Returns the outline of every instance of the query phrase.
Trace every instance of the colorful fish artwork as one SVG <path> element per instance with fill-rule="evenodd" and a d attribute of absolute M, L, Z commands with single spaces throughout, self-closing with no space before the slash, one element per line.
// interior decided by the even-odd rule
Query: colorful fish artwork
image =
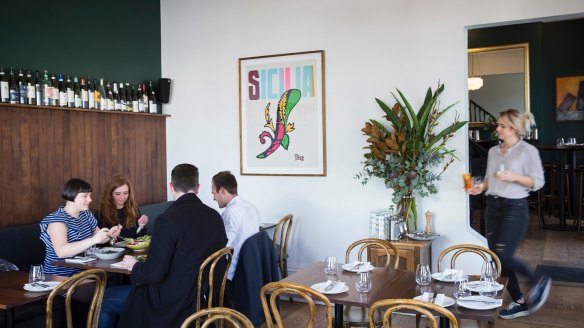
<path fill-rule="evenodd" d="M 265 144 L 268 137 L 271 141 L 270 146 L 262 153 L 256 156 L 257 158 L 264 159 L 268 157 L 276 151 L 281 146 L 288 151 L 290 140 L 288 133 L 294 131 L 294 123 L 288 123 L 288 119 L 291 111 L 299 101 L 301 97 L 301 92 L 297 89 L 289 89 L 283 93 L 278 103 L 276 124 L 275 128 L 269 113 L 270 107 L 270 103 L 267 104 L 265 108 L 265 114 L 266 124 L 263 126 L 268 128 L 273 132 L 273 136 L 269 131 L 264 131 L 259 135 L 260 143 Z"/>

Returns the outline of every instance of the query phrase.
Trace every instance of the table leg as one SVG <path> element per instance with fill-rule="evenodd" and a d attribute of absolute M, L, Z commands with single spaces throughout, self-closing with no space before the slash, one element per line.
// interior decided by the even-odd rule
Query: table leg
<path fill-rule="evenodd" d="M 12 308 L 5 310 L 5 327 L 10 328 L 14 328 L 15 325 L 14 320 L 14 309 Z"/>
<path fill-rule="evenodd" d="M 334 327 L 337 328 L 342 328 L 343 326 L 343 305 L 341 304 L 335 304 L 334 309 Z"/>
<path fill-rule="evenodd" d="M 441 316 L 439 318 L 439 324 L 440 328 L 449 328 L 450 326 L 450 322 L 448 318 Z"/>
<path fill-rule="evenodd" d="M 571 216 L 575 219 L 578 214 L 577 215 L 576 206 L 576 173 L 575 175 L 577 163 L 576 158 L 576 152 L 574 151 L 570 151 L 571 161 L 569 174 L 570 182 L 570 188 L 571 192 L 570 197 L 570 204 Z"/>
<path fill-rule="evenodd" d="M 565 175 L 566 157 L 566 152 L 560 152 L 560 167 L 558 168 L 560 172 L 559 191 L 559 220 L 560 228 L 566 228 L 566 219 L 565 202 L 566 198 L 565 191 L 566 173 Z"/>

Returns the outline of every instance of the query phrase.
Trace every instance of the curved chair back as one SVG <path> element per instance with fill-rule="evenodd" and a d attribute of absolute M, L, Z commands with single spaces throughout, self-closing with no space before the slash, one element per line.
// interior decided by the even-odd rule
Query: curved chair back
<path fill-rule="evenodd" d="M 460 244 L 458 245 L 454 245 L 443 250 L 440 254 L 437 261 L 437 267 L 439 272 L 442 272 L 442 264 L 443 258 L 448 254 L 452 252 L 450 262 L 450 268 L 455 268 L 455 264 L 457 259 L 461 254 L 468 253 L 473 253 L 481 256 L 484 262 L 493 261 L 495 262 L 499 277 L 501 274 L 501 263 L 497 255 L 492 251 L 484 247 L 479 245 L 469 244 Z"/>
<path fill-rule="evenodd" d="M 232 260 L 233 248 L 229 247 L 224 247 L 207 257 L 200 267 L 198 275 L 197 292 L 197 299 L 196 312 L 200 311 L 202 307 L 201 304 L 206 295 L 206 303 L 204 308 L 210 308 L 214 306 L 213 301 L 214 295 L 219 296 L 215 306 L 222 307 L 224 300 L 224 295 L 226 284 L 226 278 Z M 224 269 L 223 275 L 220 277 L 221 281 L 215 281 L 217 269 L 217 274 L 221 274 L 220 270 Z M 214 293 L 214 287 L 219 287 L 219 293 Z M 208 285 L 204 285 L 203 281 L 206 276 Z M 205 287 L 209 287 L 207 291 L 204 290 Z M 217 265 L 221 260 L 225 261 Z"/>
<path fill-rule="evenodd" d="M 198 311 L 187 318 L 183 323 L 180 328 L 187 328 L 195 321 L 200 323 L 202 328 L 213 327 L 214 322 L 218 321 L 222 324 L 227 321 L 230 324 L 226 327 L 250 328 L 254 328 L 253 323 L 249 319 L 239 312 L 232 309 L 221 307 L 215 307 Z"/>
<path fill-rule="evenodd" d="M 319 292 L 311 288 L 291 283 L 281 282 L 272 282 L 265 285 L 260 292 L 264 312 L 266 319 L 267 328 L 272 328 L 273 326 L 272 316 L 270 310 L 272 311 L 274 319 L 278 328 L 283 327 L 283 323 L 277 304 L 278 297 L 282 294 L 285 294 L 290 297 L 296 295 L 303 298 L 309 308 L 309 313 L 308 322 L 306 327 L 313 328 L 314 326 L 316 310 L 314 299 L 323 303 L 326 307 L 326 328 L 332 328 L 332 305 L 326 296 Z M 267 293 L 272 293 L 269 297 L 269 306 L 268 301 Z"/>
<path fill-rule="evenodd" d="M 274 229 L 273 238 L 272 238 L 274 247 L 278 255 L 278 263 L 282 277 L 282 278 L 286 278 L 288 275 L 287 264 L 288 250 L 287 252 L 288 245 L 288 241 L 292 226 L 293 216 L 292 214 L 288 214 L 279 221 Z"/>
<path fill-rule="evenodd" d="M 438 322 L 431 311 L 437 312 L 441 316 L 446 317 L 450 322 L 450 328 L 458 328 L 458 321 L 450 311 L 445 308 L 429 302 L 410 299 L 388 299 L 375 302 L 369 309 L 369 321 L 371 327 L 375 327 L 374 315 L 377 309 L 384 308 L 385 310 L 383 317 L 383 327 L 386 328 L 391 327 L 391 315 L 398 310 L 410 310 L 426 316 L 430 322 L 432 328 L 438 328 Z"/>
<path fill-rule="evenodd" d="M 347 248 L 345 256 L 345 263 L 349 263 L 352 250 L 358 247 L 357 260 L 359 261 L 363 261 L 363 254 L 366 249 L 370 246 L 376 246 L 380 248 L 385 252 L 386 256 L 386 260 L 385 267 L 390 268 L 391 258 L 393 255 L 395 258 L 394 268 L 396 269 L 399 267 L 399 263 L 400 257 L 399 257 L 397 248 L 388 241 L 386 240 L 374 238 L 368 238 L 364 239 L 358 240 L 353 243 Z"/>
<path fill-rule="evenodd" d="M 95 288 L 89 310 L 87 320 L 87 328 L 98 328 L 98 320 L 104 293 L 107 277 L 106 272 L 100 269 L 90 269 L 77 274 L 64 281 L 54 288 L 49 295 L 46 308 L 46 328 L 53 328 L 53 320 L 52 316 L 53 308 L 53 302 L 56 297 L 62 294 L 66 291 L 65 303 L 67 328 L 73 328 L 71 305 L 72 296 L 75 292 L 78 286 L 88 280 L 95 283 Z"/>

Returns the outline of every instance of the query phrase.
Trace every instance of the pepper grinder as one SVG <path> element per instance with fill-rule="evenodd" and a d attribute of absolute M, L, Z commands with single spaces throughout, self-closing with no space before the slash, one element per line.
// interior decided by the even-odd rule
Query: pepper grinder
<path fill-rule="evenodd" d="M 430 211 L 428 209 L 425 214 L 426 219 L 426 223 L 425 232 L 429 234 L 430 233 L 432 233 L 431 219 L 432 215 Z"/>

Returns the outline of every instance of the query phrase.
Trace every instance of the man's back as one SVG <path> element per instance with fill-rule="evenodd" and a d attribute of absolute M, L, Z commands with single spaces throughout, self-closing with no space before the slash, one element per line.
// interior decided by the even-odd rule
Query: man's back
<path fill-rule="evenodd" d="M 122 327 L 178 327 L 186 317 L 194 311 L 196 305 L 195 301 L 198 270 L 205 258 L 226 245 L 227 239 L 224 227 L 220 215 L 214 210 L 203 204 L 195 194 L 187 193 L 179 198 L 157 219 L 152 232 L 152 241 L 146 262 L 136 264 L 132 271 L 131 278 L 134 285 L 139 284 L 132 292 L 126 304 L 120 325 Z"/>

